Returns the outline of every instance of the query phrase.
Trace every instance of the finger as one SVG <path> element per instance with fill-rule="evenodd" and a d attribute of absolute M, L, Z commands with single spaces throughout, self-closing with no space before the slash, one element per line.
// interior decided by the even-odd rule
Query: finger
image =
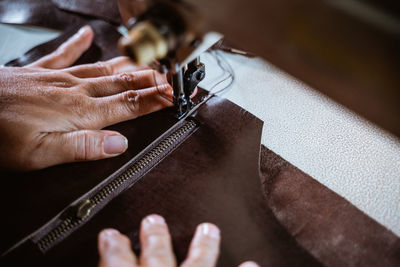
<path fill-rule="evenodd" d="M 97 127 L 101 128 L 120 122 L 136 118 L 140 116 L 154 112 L 173 105 L 172 102 L 172 89 L 169 83 L 156 87 L 140 90 L 131 90 L 116 95 L 94 99 L 94 109 L 97 110 L 99 115 Z"/>
<path fill-rule="evenodd" d="M 99 62 L 92 64 L 85 64 L 68 68 L 66 71 L 78 78 L 91 78 L 103 76 L 108 76 L 122 73 L 127 72 L 133 72 L 142 70 L 149 69 L 148 67 L 135 65 L 128 57 L 117 57 L 110 60 L 103 62 Z"/>
<path fill-rule="evenodd" d="M 32 67 L 39 67 L 53 69 L 59 69 L 67 67 L 73 64 L 90 46 L 92 42 L 94 34 L 90 26 L 83 26 L 79 31 L 60 46 L 56 50 L 50 54 L 27 66 Z"/>
<path fill-rule="evenodd" d="M 137 267 L 137 261 L 136 257 L 132 251 L 130 241 L 125 235 L 120 234 L 117 230 L 113 229 L 107 229 L 100 232 L 98 236 L 98 249 L 100 257 L 99 267 L 116 267 L 114 266 L 123 267 Z"/>
<path fill-rule="evenodd" d="M 239 265 L 239 267 L 258 267 L 260 266 L 256 263 L 252 261 L 249 261 L 245 262 Z"/>
<path fill-rule="evenodd" d="M 214 225 L 209 223 L 203 223 L 197 227 L 195 234 L 190 246 L 188 256 L 184 262 L 183 261 L 182 267 L 192 267 L 211 266 L 215 266 L 219 254 L 220 236 L 220 232 L 218 228 Z"/>
<path fill-rule="evenodd" d="M 96 160 L 105 158 L 114 157 L 124 152 L 128 146 L 128 142 L 126 138 L 118 133 L 113 131 L 97 130 L 81 130 L 77 131 L 64 133 L 50 133 L 43 137 L 33 160 L 30 164 L 31 169 L 38 169 L 54 165 L 63 163 L 81 161 Z"/>
<path fill-rule="evenodd" d="M 160 85 L 167 83 L 167 80 L 165 76 L 153 70 L 143 70 L 141 71 L 131 72 L 115 75 L 96 78 L 86 79 L 87 85 L 84 89 L 89 96 L 96 97 L 108 96 L 124 92 L 128 90 L 132 90 L 143 89 Z"/>
<path fill-rule="evenodd" d="M 143 220 L 141 224 L 140 235 L 140 240 L 142 249 L 140 257 L 140 262 L 142 266 L 151 267 L 165 266 L 166 267 L 172 266 L 176 266 L 176 261 L 173 252 L 172 248 L 171 239 L 167 226 L 164 219 L 158 215 L 150 215 Z"/>
<path fill-rule="evenodd" d="M 196 86 L 191 96 L 189 97 L 192 98 L 193 98 L 197 95 L 198 91 L 198 87 Z"/>

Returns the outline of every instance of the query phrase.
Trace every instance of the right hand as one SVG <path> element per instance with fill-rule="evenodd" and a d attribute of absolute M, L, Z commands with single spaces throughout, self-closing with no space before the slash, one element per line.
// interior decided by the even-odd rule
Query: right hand
<path fill-rule="evenodd" d="M 177 266 L 172 247 L 171 238 L 165 221 L 160 215 L 151 215 L 142 220 L 140 231 L 141 254 L 139 260 L 131 249 L 130 239 L 115 229 L 106 229 L 100 232 L 98 239 L 98 249 L 100 256 L 99 267 L 173 267 Z M 208 223 L 203 223 L 198 226 L 191 242 L 187 257 L 180 267 L 210 267 L 215 266 L 219 255 L 220 237 L 220 231 L 215 225 Z M 257 264 L 251 261 L 242 263 L 239 267 L 257 267 Z"/>

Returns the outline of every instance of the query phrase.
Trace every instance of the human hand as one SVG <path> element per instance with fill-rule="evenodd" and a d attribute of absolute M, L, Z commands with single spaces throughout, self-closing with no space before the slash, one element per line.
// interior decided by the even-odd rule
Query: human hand
<path fill-rule="evenodd" d="M 104 62 L 69 67 L 89 48 L 93 39 L 93 31 L 89 26 L 85 26 L 80 31 L 59 47 L 56 51 L 25 67 L 0 68 L 0 145 L 1 149 L 0 160 L 0 167 L 17 170 L 33 170 L 68 162 L 103 159 L 121 154 L 128 148 L 127 139 L 116 131 L 99 130 L 107 126 L 153 112 L 172 105 L 172 89 L 165 76 L 151 70 L 136 66 L 126 57 L 120 57 Z"/>
<path fill-rule="evenodd" d="M 166 267 L 172 267 L 177 265 L 175 257 L 172 248 L 171 237 L 164 219 L 158 215 L 150 215 L 141 222 L 140 234 L 141 252 L 139 260 L 132 251 L 129 238 L 114 229 L 106 229 L 99 233 L 98 238 L 98 249 L 100 256 L 99 267 L 157 267 L 161 266 Z M 210 267 L 215 266 L 219 255 L 220 237 L 220 231 L 215 225 L 208 223 L 203 223 L 198 226 L 191 242 L 187 257 L 180 267 Z M 257 267 L 258 265 L 253 262 L 245 262 L 238 267 Z"/>

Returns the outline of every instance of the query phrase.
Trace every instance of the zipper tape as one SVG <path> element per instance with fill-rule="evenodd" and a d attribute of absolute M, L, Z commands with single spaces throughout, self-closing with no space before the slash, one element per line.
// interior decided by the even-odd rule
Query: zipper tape
<path fill-rule="evenodd" d="M 198 122 L 192 117 L 187 117 L 178 122 L 166 132 L 154 141 L 146 148 L 117 171 L 110 176 L 91 190 L 73 202 L 46 224 L 5 252 L 2 257 L 11 252 L 25 242 L 30 241 L 34 243 L 43 254 L 66 238 L 71 234 L 82 226 L 114 198 L 124 191 L 131 187 L 153 168 L 186 139 L 198 128 Z"/>

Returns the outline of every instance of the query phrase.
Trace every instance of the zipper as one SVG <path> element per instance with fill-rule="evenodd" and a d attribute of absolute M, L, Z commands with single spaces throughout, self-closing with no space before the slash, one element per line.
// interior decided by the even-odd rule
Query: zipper
<path fill-rule="evenodd" d="M 36 245 L 41 252 L 45 253 L 80 227 L 99 211 L 103 207 L 121 192 L 129 188 L 155 166 L 190 135 L 197 127 L 197 123 L 192 117 L 179 122 L 173 127 L 150 145 L 134 158 L 119 170 L 71 205 L 29 237 Z"/>

